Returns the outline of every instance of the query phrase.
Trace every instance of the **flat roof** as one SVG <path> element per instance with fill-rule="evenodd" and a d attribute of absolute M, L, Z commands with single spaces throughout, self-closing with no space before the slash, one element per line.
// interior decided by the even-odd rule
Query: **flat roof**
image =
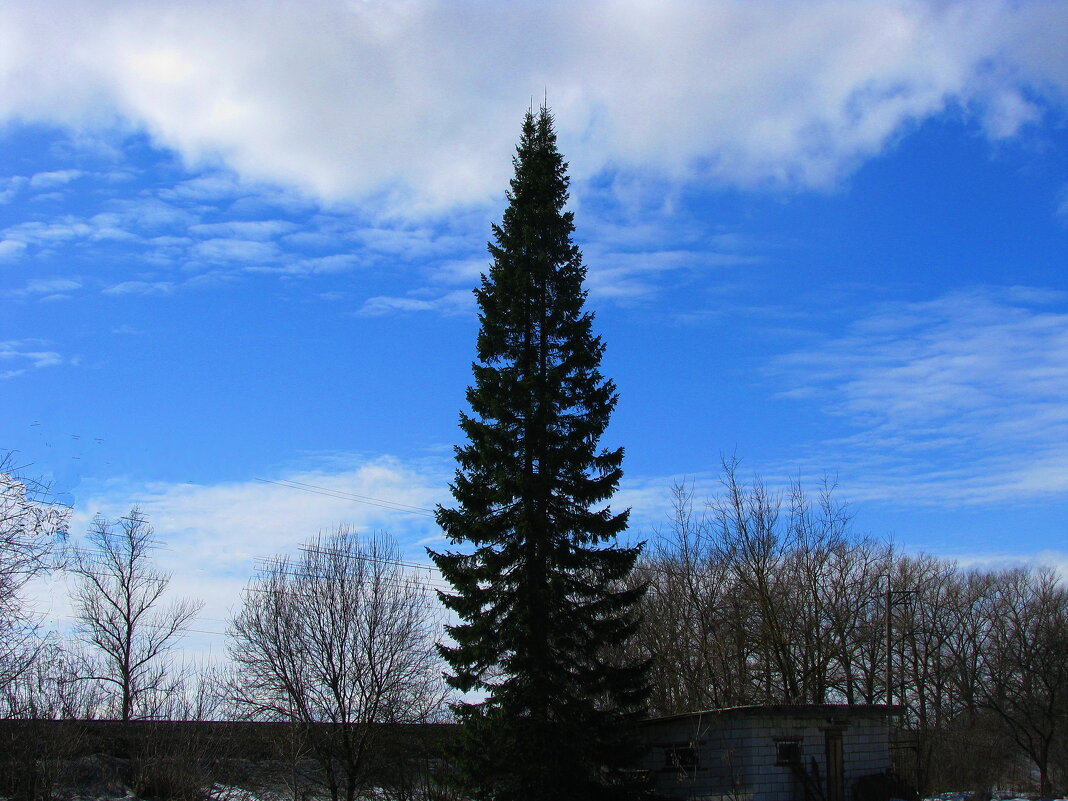
<path fill-rule="evenodd" d="M 851 716 L 855 717 L 890 716 L 900 715 L 905 711 L 902 705 L 842 704 L 772 704 L 770 705 L 748 705 L 710 709 L 657 717 L 647 719 L 642 723 L 653 723 L 698 716 L 749 716 L 770 715 L 804 717 L 834 717 Z"/>

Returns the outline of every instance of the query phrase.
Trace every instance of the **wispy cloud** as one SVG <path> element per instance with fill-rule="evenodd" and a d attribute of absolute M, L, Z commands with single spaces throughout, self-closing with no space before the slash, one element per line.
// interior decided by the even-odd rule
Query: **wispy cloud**
<path fill-rule="evenodd" d="M 470 290 L 454 290 L 430 296 L 430 290 L 421 290 L 411 296 L 400 297 L 380 296 L 369 298 L 357 312 L 362 316 L 378 316 L 401 313 L 431 312 L 448 315 L 473 314 L 475 309 L 474 297 Z M 415 294 L 428 296 L 414 296 Z"/>
<path fill-rule="evenodd" d="M 60 278 L 52 279 L 33 279 L 27 282 L 25 286 L 9 293 L 16 297 L 27 297 L 52 296 L 69 293 L 82 287 L 82 283 L 77 280 Z"/>
<path fill-rule="evenodd" d="M 334 254 L 327 256 L 308 258 L 297 258 L 289 259 L 284 265 L 275 267 L 266 267 L 259 265 L 246 268 L 251 271 L 282 273 L 295 276 L 327 275 L 347 272 L 358 266 L 361 258 L 350 254 Z"/>
<path fill-rule="evenodd" d="M 42 340 L 29 339 L 0 341 L 0 379 L 10 379 L 32 370 L 61 365 L 66 361 L 58 352 L 43 349 L 50 344 Z"/>
<path fill-rule="evenodd" d="M 244 239 L 216 238 L 196 244 L 191 251 L 193 257 L 210 262 L 237 262 L 241 263 L 270 262 L 276 260 L 279 254 L 277 246 L 270 242 Z"/>
<path fill-rule="evenodd" d="M 15 210 L 24 217 L 0 231 L 0 259 L 25 255 L 47 265 L 78 265 L 79 274 L 94 273 L 91 285 L 110 295 L 161 295 L 243 279 L 253 272 L 291 278 L 284 291 L 298 293 L 306 282 L 314 293 L 337 291 L 334 286 L 321 286 L 333 276 L 360 268 L 377 267 L 376 281 L 407 286 L 428 276 L 436 295 L 453 279 L 451 267 L 438 271 L 438 264 L 451 263 L 482 246 L 481 239 L 472 240 L 466 226 L 472 221 L 462 215 L 419 225 L 378 220 L 371 213 L 342 205 L 326 206 L 302 197 L 291 189 L 244 181 L 232 171 L 212 167 L 192 178 L 187 170 L 175 171 L 172 156 L 155 150 L 141 187 L 116 186 L 105 172 L 83 172 L 74 208 L 85 203 L 98 210 L 83 216 L 62 209 L 51 214 L 21 206 Z M 36 292 L 35 288 L 7 288 L 8 295 L 26 297 Z M 448 312 L 452 307 L 447 298 L 434 305 Z M 84 281 L 76 276 L 58 276 L 53 280 Z M 121 165 L 124 154 L 112 157 Z M 58 170 L 38 175 L 60 175 Z"/>
<path fill-rule="evenodd" d="M 1054 212 L 1055 216 L 1068 225 L 1068 184 L 1060 190 Z"/>
<path fill-rule="evenodd" d="M 13 258 L 23 253 L 26 248 L 26 243 L 19 240 L 11 239 L 0 240 L 0 260 Z"/>
<path fill-rule="evenodd" d="M 490 264 L 485 249 L 492 209 L 484 206 L 418 220 L 392 217 L 354 204 L 318 202 L 293 189 L 243 179 L 233 171 L 211 163 L 200 174 L 175 164 L 173 154 L 147 149 L 139 154 L 117 152 L 110 157 L 110 166 L 141 169 L 137 185 L 116 184 L 107 170 L 82 171 L 71 203 L 54 213 L 17 207 L 23 218 L 0 231 L 0 258 L 25 255 L 40 263 L 78 270 L 66 277 L 109 295 L 164 295 L 272 274 L 284 279 L 283 293 L 338 296 L 333 277 L 360 269 L 365 277 L 345 291 L 360 315 L 378 316 L 422 312 L 451 315 L 472 313 L 470 290 Z M 710 269 L 748 264 L 759 258 L 758 249 L 728 232 L 676 212 L 659 191 L 638 192 L 620 178 L 607 200 L 581 181 L 573 198 L 589 223 L 584 229 L 590 292 L 599 301 L 628 303 L 655 295 L 666 286 L 694 281 Z M 68 210 L 88 206 L 90 212 L 81 216 Z M 53 170 L 38 175 L 56 175 L 73 171 Z"/>
<path fill-rule="evenodd" d="M 774 364 L 773 375 L 787 384 L 784 396 L 817 401 L 826 413 L 847 419 L 857 433 L 820 447 L 836 453 L 864 479 L 864 486 L 850 489 L 853 497 L 908 498 L 910 502 L 998 503 L 1010 499 L 1068 496 L 1068 314 L 1063 293 L 1018 287 L 1005 289 L 985 288 L 956 292 L 928 302 L 889 304 L 853 323 L 843 335 L 826 340 L 812 348 L 783 356 Z"/>
<path fill-rule="evenodd" d="M 188 230 L 190 234 L 215 239 L 245 240 L 262 241 L 272 239 L 295 230 L 297 226 L 294 222 L 286 220 L 258 220 L 254 221 L 232 221 L 217 223 L 191 225 Z"/>
<path fill-rule="evenodd" d="M 237 174 L 227 171 L 210 171 L 190 179 L 182 181 L 171 187 L 160 191 L 160 196 L 164 201 L 181 200 L 205 201 L 210 202 L 237 198 L 248 194 L 252 190 L 246 189 Z"/>
<path fill-rule="evenodd" d="M 28 179 L 23 176 L 12 176 L 5 178 L 0 178 L 0 204 L 4 204 L 12 202 L 22 189 L 28 183 Z"/>
<path fill-rule="evenodd" d="M 111 202 L 123 226 L 139 231 L 146 235 L 166 236 L 173 232 L 180 232 L 184 237 L 190 228 L 201 222 L 201 210 L 178 204 L 165 199 L 166 190 L 160 190 L 159 196 L 121 197 Z"/>
<path fill-rule="evenodd" d="M 286 191 L 276 188 L 246 185 L 232 174 L 212 169 L 198 178 L 180 179 L 170 185 L 137 191 L 114 186 L 107 174 L 60 170 L 41 174 L 55 182 L 76 172 L 87 179 L 81 188 L 102 211 L 81 216 L 63 211 L 50 214 L 19 209 L 27 218 L 0 231 L 0 259 L 29 255 L 49 264 L 76 263 L 87 269 L 82 260 L 87 253 L 93 255 L 91 270 L 102 271 L 97 282 L 106 294 L 169 294 L 184 286 L 203 285 L 205 274 L 215 280 L 236 277 L 251 269 L 298 275 L 334 273 L 351 269 L 356 260 L 349 252 L 351 227 L 341 223 L 345 213 L 320 211 L 313 204 L 288 221 L 270 215 L 278 211 L 277 201 L 291 208 Z M 256 209 L 211 208 L 202 204 L 203 194 L 236 193 L 255 202 Z M 301 230 L 318 237 L 318 250 L 346 251 L 312 256 L 285 237 Z M 25 297 L 40 292 L 38 283 L 28 287 L 8 290 L 8 294 Z M 164 176 L 170 170 L 169 157 L 159 154 Z M 155 269 L 151 280 L 143 278 L 145 265 Z M 71 276 L 52 280 L 77 280 Z M 203 222 L 208 215 L 216 221 Z"/>
<path fill-rule="evenodd" d="M 661 249 L 632 252 L 622 252 L 604 248 L 595 248 L 590 251 L 589 261 L 596 265 L 588 271 L 588 284 L 591 295 L 603 298 L 632 298 L 650 296 L 663 283 L 665 274 L 676 273 L 697 274 L 711 268 L 749 264 L 759 261 L 759 257 L 747 255 L 701 250 L 677 249 Z"/>
<path fill-rule="evenodd" d="M 62 214 L 49 221 L 31 220 L 9 227 L 4 233 L 9 241 L 13 240 L 26 245 L 49 246 L 73 240 L 90 238 L 96 228 L 87 220 L 68 214 Z"/>
<path fill-rule="evenodd" d="M 146 281 L 134 280 L 121 282 L 107 287 L 102 290 L 103 294 L 114 295 L 164 295 L 172 293 L 177 286 L 171 281 Z"/>
<path fill-rule="evenodd" d="M 28 185 L 34 189 L 49 189 L 64 185 L 84 175 L 83 170 L 73 169 L 66 169 L 64 170 L 48 171 L 35 174 L 29 178 Z"/>

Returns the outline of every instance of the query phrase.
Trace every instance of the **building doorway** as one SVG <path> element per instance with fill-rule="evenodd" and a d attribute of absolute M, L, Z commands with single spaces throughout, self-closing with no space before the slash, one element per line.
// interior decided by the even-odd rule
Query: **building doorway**
<path fill-rule="evenodd" d="M 842 734 L 841 730 L 825 730 L 825 757 L 827 790 L 826 795 L 827 801 L 845 801 L 844 784 L 844 759 Z"/>

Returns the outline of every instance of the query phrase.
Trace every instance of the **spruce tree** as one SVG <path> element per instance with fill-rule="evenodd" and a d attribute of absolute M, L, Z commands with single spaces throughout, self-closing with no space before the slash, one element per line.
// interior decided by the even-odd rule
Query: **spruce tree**
<path fill-rule="evenodd" d="M 475 797 L 527 801 L 620 797 L 628 759 L 628 723 L 642 711 L 646 694 L 646 666 L 625 660 L 622 648 L 636 627 L 636 603 L 644 589 L 625 583 L 640 550 L 615 543 L 626 527 L 629 510 L 613 513 L 607 504 L 622 476 L 623 449 L 601 449 L 598 443 L 617 401 L 614 383 L 599 372 L 604 343 L 592 331 L 593 314 L 584 310 L 586 271 L 579 248 L 573 243 L 573 213 L 565 210 L 569 182 L 548 109 L 525 117 L 502 224 L 492 226 L 491 265 L 475 292 L 481 316 L 473 383 L 466 396 L 472 413 L 460 415 L 466 443 L 457 448 L 453 508 L 437 507 L 437 520 L 457 550 L 430 554 L 454 590 L 441 598 L 461 622 L 447 628 L 455 645 L 441 646 L 454 688 L 485 700 L 456 705 L 463 732 L 457 770 L 467 791 Z"/>

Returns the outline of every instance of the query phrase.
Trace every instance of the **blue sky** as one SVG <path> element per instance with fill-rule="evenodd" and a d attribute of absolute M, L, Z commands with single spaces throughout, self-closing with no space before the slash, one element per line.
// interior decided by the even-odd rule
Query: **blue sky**
<path fill-rule="evenodd" d="M 96 511 L 114 516 L 139 503 L 155 525 L 178 589 L 210 598 L 203 629 L 219 630 L 257 558 L 285 551 L 338 522 L 393 531 L 411 556 L 441 540 L 431 517 L 267 482 L 292 482 L 427 509 L 446 495 L 477 327 L 471 290 L 485 266 L 490 223 L 499 219 L 523 112 L 547 93 L 573 177 L 572 206 L 589 273 L 589 302 L 608 347 L 604 367 L 621 392 L 605 445 L 627 448 L 621 503 L 634 507 L 633 537 L 647 537 L 664 521 L 673 481 L 691 480 L 699 498 L 715 492 L 720 457 L 738 454 L 744 472 L 776 485 L 834 475 L 861 532 L 968 562 L 1012 559 L 1068 564 L 1068 9 L 1064 2 L 914 2 L 340 3 L 313 3 L 185 3 L 173 8 L 123 2 L 3 5 L 0 25 L 0 443 L 74 506 L 76 534 Z M 62 620 L 63 602 L 54 599 L 46 611 Z"/>

